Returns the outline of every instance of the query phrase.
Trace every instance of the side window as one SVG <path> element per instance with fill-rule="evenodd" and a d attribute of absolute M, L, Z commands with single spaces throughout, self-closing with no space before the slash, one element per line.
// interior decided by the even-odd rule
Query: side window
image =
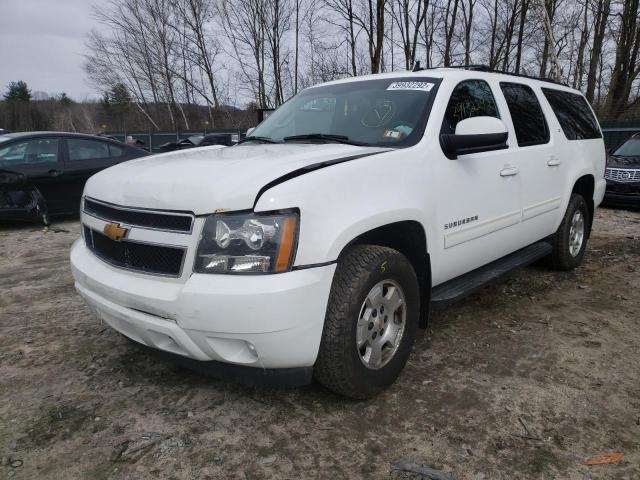
<path fill-rule="evenodd" d="M 100 141 L 74 138 L 68 138 L 67 141 L 70 161 L 87 160 L 96 159 L 109 158 L 109 143 Z"/>
<path fill-rule="evenodd" d="M 598 124 L 585 98 L 581 95 L 569 92 L 552 89 L 544 88 L 542 90 L 553 110 L 560 124 L 567 139 L 572 140 L 601 138 L 601 135 Z"/>
<path fill-rule="evenodd" d="M 548 126 L 541 107 L 535 94 L 529 86 L 515 83 L 502 83 L 501 81 L 500 86 L 506 100 L 513 123 L 518 144 L 521 147 L 548 143 L 550 138 Z"/>
<path fill-rule="evenodd" d="M 54 163 L 58 161 L 58 148 L 59 140 L 55 138 L 39 138 L 21 142 L 13 143 L 0 149 L 0 167 L 10 167 L 16 165 Z"/>
<path fill-rule="evenodd" d="M 109 155 L 111 158 L 115 158 L 120 157 L 123 155 L 125 150 L 124 147 L 116 145 L 109 143 L 108 145 L 109 151 Z"/>
<path fill-rule="evenodd" d="M 467 118 L 479 116 L 487 116 L 500 118 L 497 106 L 493 95 L 489 86 L 485 81 L 479 80 L 468 80 L 460 83 L 455 88 L 448 103 L 443 122 L 441 133 L 455 133 L 455 129 L 458 122 Z"/>

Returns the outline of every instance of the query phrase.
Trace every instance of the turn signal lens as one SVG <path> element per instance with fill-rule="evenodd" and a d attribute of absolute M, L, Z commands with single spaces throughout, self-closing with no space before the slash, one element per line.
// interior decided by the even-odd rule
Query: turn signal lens
<path fill-rule="evenodd" d="M 296 229 L 296 219 L 290 217 L 284 219 L 282 227 L 282 233 L 276 261 L 275 270 L 277 272 L 283 272 L 288 269 L 292 259 L 292 255 L 294 248 Z"/>

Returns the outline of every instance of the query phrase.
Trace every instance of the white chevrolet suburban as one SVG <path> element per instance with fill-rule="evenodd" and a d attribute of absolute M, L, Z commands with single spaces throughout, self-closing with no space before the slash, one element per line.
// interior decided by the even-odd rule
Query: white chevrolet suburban
<path fill-rule="evenodd" d="M 594 214 L 604 195 L 605 145 L 594 113 L 581 93 L 563 85 L 541 80 L 474 69 L 433 69 L 413 72 L 381 74 L 330 82 L 306 89 L 281 106 L 236 147 L 207 147 L 158 155 L 124 163 L 95 174 L 86 184 L 81 210 L 82 237 L 71 248 L 71 264 L 77 290 L 102 320 L 134 341 L 192 367 L 241 382 L 298 385 L 315 379 L 330 389 L 353 398 L 367 398 L 394 382 L 408 359 L 418 327 L 426 325 L 431 306 L 455 301 L 508 271 L 546 257 L 551 267 L 570 271 L 582 262 Z"/>

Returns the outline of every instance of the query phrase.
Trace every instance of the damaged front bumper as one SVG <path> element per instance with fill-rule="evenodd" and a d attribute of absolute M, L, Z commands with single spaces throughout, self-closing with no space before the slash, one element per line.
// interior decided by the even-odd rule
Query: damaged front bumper
<path fill-rule="evenodd" d="M 36 186 L 31 182 L 22 174 L 4 170 L 0 170 L 0 220 L 5 221 L 18 221 L 41 222 L 45 225 L 49 225 L 47 206 L 44 198 Z"/>

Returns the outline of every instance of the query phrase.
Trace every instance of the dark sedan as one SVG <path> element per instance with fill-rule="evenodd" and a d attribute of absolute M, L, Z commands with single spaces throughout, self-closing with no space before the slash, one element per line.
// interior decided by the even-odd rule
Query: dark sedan
<path fill-rule="evenodd" d="M 237 134 L 221 133 L 210 133 L 212 134 L 200 135 L 194 135 L 176 142 L 169 142 L 161 145 L 157 148 L 162 152 L 166 152 L 185 149 L 189 148 L 200 147 L 215 145 L 231 146 L 238 143 L 239 135 Z"/>
<path fill-rule="evenodd" d="M 48 211 L 49 216 L 78 212 L 81 197 L 85 182 L 93 174 L 106 168 L 125 161 L 148 155 L 146 151 L 106 138 L 89 135 L 55 132 L 26 132 L 0 135 L 0 170 L 4 172 L 3 179 L 0 186 L 0 220 L 5 220 L 21 218 L 28 220 L 33 218 L 33 207 L 37 202 L 33 201 L 33 190 L 37 191 L 41 197 L 39 209 Z M 24 216 L 17 215 L 22 208 Z M 22 206 L 20 199 L 24 199 Z"/>
<path fill-rule="evenodd" d="M 635 134 L 634 136 L 615 149 L 609 156 L 605 173 L 607 184 L 605 196 L 605 203 L 610 205 L 633 206 L 640 206 L 640 134 Z"/>

